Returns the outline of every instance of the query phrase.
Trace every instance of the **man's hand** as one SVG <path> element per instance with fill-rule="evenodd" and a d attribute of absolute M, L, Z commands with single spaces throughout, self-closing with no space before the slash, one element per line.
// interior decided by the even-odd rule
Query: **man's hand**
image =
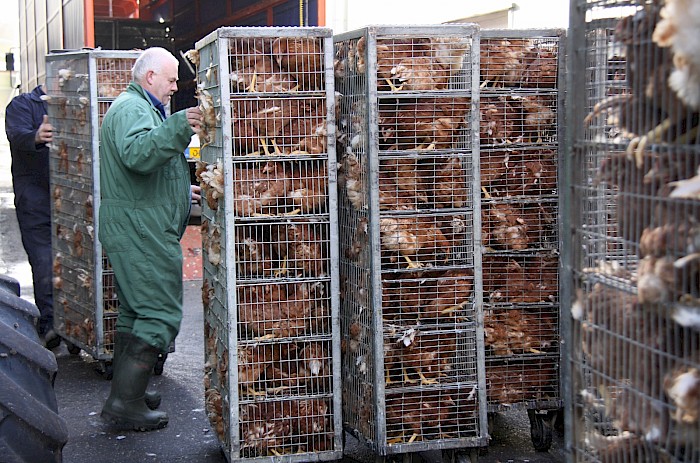
<path fill-rule="evenodd" d="M 48 116 L 44 114 L 42 123 L 39 127 L 35 135 L 35 144 L 50 143 L 53 139 L 53 128 L 49 121 Z"/>
<path fill-rule="evenodd" d="M 199 134 L 201 129 L 202 119 L 202 113 L 198 107 L 193 107 L 185 109 L 186 113 L 187 120 L 192 129 L 195 133 Z"/>
<path fill-rule="evenodd" d="M 191 195 L 191 200 L 193 204 L 201 204 L 201 187 L 198 185 L 190 185 Z"/>

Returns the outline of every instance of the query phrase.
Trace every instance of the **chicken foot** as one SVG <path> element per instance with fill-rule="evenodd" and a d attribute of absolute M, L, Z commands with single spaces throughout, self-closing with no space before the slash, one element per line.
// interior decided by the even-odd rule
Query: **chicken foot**
<path fill-rule="evenodd" d="M 255 69 L 253 69 L 253 72 L 249 86 L 245 88 L 246 91 L 251 93 L 256 92 L 257 77 L 257 73 Z"/>
<path fill-rule="evenodd" d="M 280 149 L 277 144 L 275 140 L 276 139 L 271 139 L 271 143 L 273 147 L 274 153 L 274 154 L 270 151 L 267 139 L 263 138 L 259 138 L 260 143 L 266 156 L 279 156 L 284 154 Z"/>
<path fill-rule="evenodd" d="M 420 369 L 416 370 L 420 378 L 420 381 L 421 385 L 432 385 L 440 383 L 438 382 L 440 381 L 434 379 L 430 379 L 426 377 L 425 376 Z"/>
<path fill-rule="evenodd" d="M 414 384 L 418 382 L 418 380 L 413 380 L 409 377 L 407 369 L 405 367 L 403 368 L 402 369 L 403 375 L 403 379 L 405 383 Z"/>
<path fill-rule="evenodd" d="M 406 260 L 408 264 L 407 268 L 414 268 L 412 269 L 422 268 L 423 266 L 423 264 L 419 262 L 415 262 L 411 260 L 408 256 L 404 255 L 404 259 Z"/>
<path fill-rule="evenodd" d="M 242 392 L 243 392 L 248 395 L 254 396 L 265 396 L 268 394 L 264 391 L 259 391 L 255 390 L 252 386 L 248 385 Z"/>
<path fill-rule="evenodd" d="M 621 106 L 624 102 L 625 103 L 631 98 L 631 94 L 623 94 L 619 95 L 614 95 L 610 97 L 606 98 L 594 105 L 593 110 L 584 118 L 583 123 L 586 127 L 590 124 L 593 118 L 604 113 L 609 109 L 617 106 Z"/>
<path fill-rule="evenodd" d="M 273 272 L 273 276 L 276 278 L 280 278 L 282 276 L 287 274 L 288 272 L 288 266 L 287 268 L 288 263 L 288 259 L 285 257 L 282 261 L 280 267 L 280 268 Z"/>
<path fill-rule="evenodd" d="M 635 158 L 637 167 L 640 168 L 643 166 L 643 154 L 648 143 L 657 143 L 662 141 L 662 136 L 672 128 L 674 121 L 670 116 L 654 128 L 642 136 L 633 138 L 628 145 L 626 152 L 629 159 Z M 674 140 L 675 143 L 689 143 L 697 134 L 700 126 L 694 126 Z"/>
<path fill-rule="evenodd" d="M 451 314 L 465 307 L 468 302 L 469 301 L 464 301 L 456 305 L 451 306 L 440 311 L 440 314 L 447 315 Z"/>
<path fill-rule="evenodd" d="M 640 137 L 633 138 L 628 145 L 626 151 L 628 158 L 635 160 L 638 168 L 643 167 L 643 154 L 646 147 L 649 142 L 653 143 L 661 141 L 661 136 L 668 131 L 671 126 L 672 121 L 671 118 L 667 118 L 653 129 Z"/>
<path fill-rule="evenodd" d="M 278 387 L 271 388 L 267 388 L 266 391 L 267 394 L 276 394 L 284 391 L 291 388 L 290 386 L 276 386 Z"/>
<path fill-rule="evenodd" d="M 394 83 L 389 78 L 385 78 L 385 80 L 388 84 L 390 87 L 392 92 L 398 92 L 402 90 L 404 86 L 404 83 L 398 86 L 394 85 Z"/>

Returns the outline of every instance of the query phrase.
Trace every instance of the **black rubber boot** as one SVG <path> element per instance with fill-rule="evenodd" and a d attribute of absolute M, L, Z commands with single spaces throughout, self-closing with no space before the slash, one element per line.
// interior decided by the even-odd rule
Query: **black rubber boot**
<path fill-rule="evenodd" d="M 106 420 L 120 427 L 127 427 L 139 431 L 148 431 L 163 428 L 168 424 L 168 417 L 166 413 L 149 409 L 145 403 L 145 392 L 159 353 L 158 349 L 148 344 L 136 336 L 131 336 L 121 352 L 114 368 L 110 394 L 102 410 L 101 416 Z M 123 336 L 120 341 L 124 342 Z"/>
<path fill-rule="evenodd" d="M 116 332 L 112 364 L 114 368 L 125 347 L 134 336 L 130 333 Z M 160 393 L 156 391 L 146 391 L 144 396 L 147 407 L 152 410 L 158 409 L 162 401 Z"/>

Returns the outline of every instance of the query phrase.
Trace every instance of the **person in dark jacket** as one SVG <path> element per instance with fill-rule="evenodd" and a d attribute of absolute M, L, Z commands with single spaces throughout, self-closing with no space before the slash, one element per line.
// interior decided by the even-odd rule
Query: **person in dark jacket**
<path fill-rule="evenodd" d="M 179 331 L 182 315 L 183 292 L 182 271 L 183 259 L 180 240 L 185 231 L 190 211 L 192 194 L 188 164 L 184 154 L 193 133 L 198 133 L 203 113 L 196 107 L 179 111 L 166 118 L 164 108 L 177 88 L 178 60 L 166 49 L 155 47 L 144 51 L 134 64 L 131 84 L 112 104 L 105 115 L 100 131 L 100 166 L 101 200 L 99 215 L 99 238 L 115 273 L 119 303 L 113 360 L 113 376 L 110 393 L 101 414 L 106 420 L 119 426 L 144 431 L 158 429 L 167 425 L 168 417 L 165 412 L 154 409 L 160 401 L 153 402 L 145 392 L 159 354 L 166 352 Z"/>
<path fill-rule="evenodd" d="M 11 170 L 13 182 L 14 202 L 23 245 L 28 257 L 32 272 L 35 302 L 40 312 L 38 332 L 46 347 L 51 348 L 55 347 L 61 342 L 53 329 L 52 253 L 51 246 L 51 214 L 49 176 L 49 148 L 47 144 L 52 141 L 53 128 L 48 119 L 46 102 L 40 98 L 45 94 L 42 85 L 35 87 L 30 93 L 24 93 L 14 97 L 6 108 L 5 129 L 10 146 L 12 161 Z"/>

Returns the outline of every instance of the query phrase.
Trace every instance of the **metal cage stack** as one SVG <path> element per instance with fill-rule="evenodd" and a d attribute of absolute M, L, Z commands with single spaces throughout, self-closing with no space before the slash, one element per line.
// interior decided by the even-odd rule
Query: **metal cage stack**
<path fill-rule="evenodd" d="M 342 457 L 342 420 L 340 385 L 340 341 L 338 297 L 337 216 L 335 138 L 335 97 L 333 75 L 333 46 L 331 30 L 323 28 L 255 27 L 223 27 L 202 38 L 190 55 L 197 65 L 198 97 L 205 119 L 204 131 L 200 135 L 202 160 L 196 173 L 203 188 L 202 236 L 204 271 L 202 294 L 205 313 L 205 397 L 207 414 L 229 461 L 332 461 Z"/>
<path fill-rule="evenodd" d="M 483 30 L 481 34 L 480 63 L 480 160 L 483 268 L 484 321 L 487 393 L 490 413 L 521 407 L 527 409 L 531 421 L 533 444 L 539 450 L 546 450 L 552 444 L 551 421 L 561 404 L 560 388 L 559 271 L 559 232 L 558 163 L 563 122 L 565 35 L 563 30 Z"/>
<path fill-rule="evenodd" d="M 97 217 L 100 199 L 99 162 L 99 126 L 112 101 L 126 88 L 131 80 L 131 68 L 141 52 L 125 51 L 90 50 L 84 51 L 50 53 L 47 57 L 46 88 L 49 118 L 54 128 L 54 140 L 50 149 L 50 176 L 52 200 L 52 243 L 54 266 L 54 316 L 57 333 L 69 343 L 84 350 L 101 363 L 103 373 L 108 373 L 112 355 L 118 305 L 114 276 L 97 236 Z"/>
<path fill-rule="evenodd" d="M 372 26 L 335 36 L 335 76 L 341 101 L 338 121 L 339 171 L 339 204 L 344 423 L 347 428 L 379 455 L 406 454 L 425 450 L 471 448 L 488 445 L 483 370 L 483 338 L 480 327 L 480 263 L 478 246 L 479 216 L 475 193 L 478 189 L 478 70 L 478 27 L 474 25 L 437 26 Z"/>
<path fill-rule="evenodd" d="M 696 2 L 691 10 L 676 1 L 589 1 L 572 0 L 570 99 L 571 145 L 569 203 L 573 233 L 570 260 L 575 293 L 571 295 L 571 375 L 570 438 L 574 461 L 617 462 L 687 462 L 700 460 L 700 263 L 698 256 L 700 232 L 700 180 L 698 176 L 700 157 L 698 74 L 699 64 L 695 41 L 699 36 Z"/>

